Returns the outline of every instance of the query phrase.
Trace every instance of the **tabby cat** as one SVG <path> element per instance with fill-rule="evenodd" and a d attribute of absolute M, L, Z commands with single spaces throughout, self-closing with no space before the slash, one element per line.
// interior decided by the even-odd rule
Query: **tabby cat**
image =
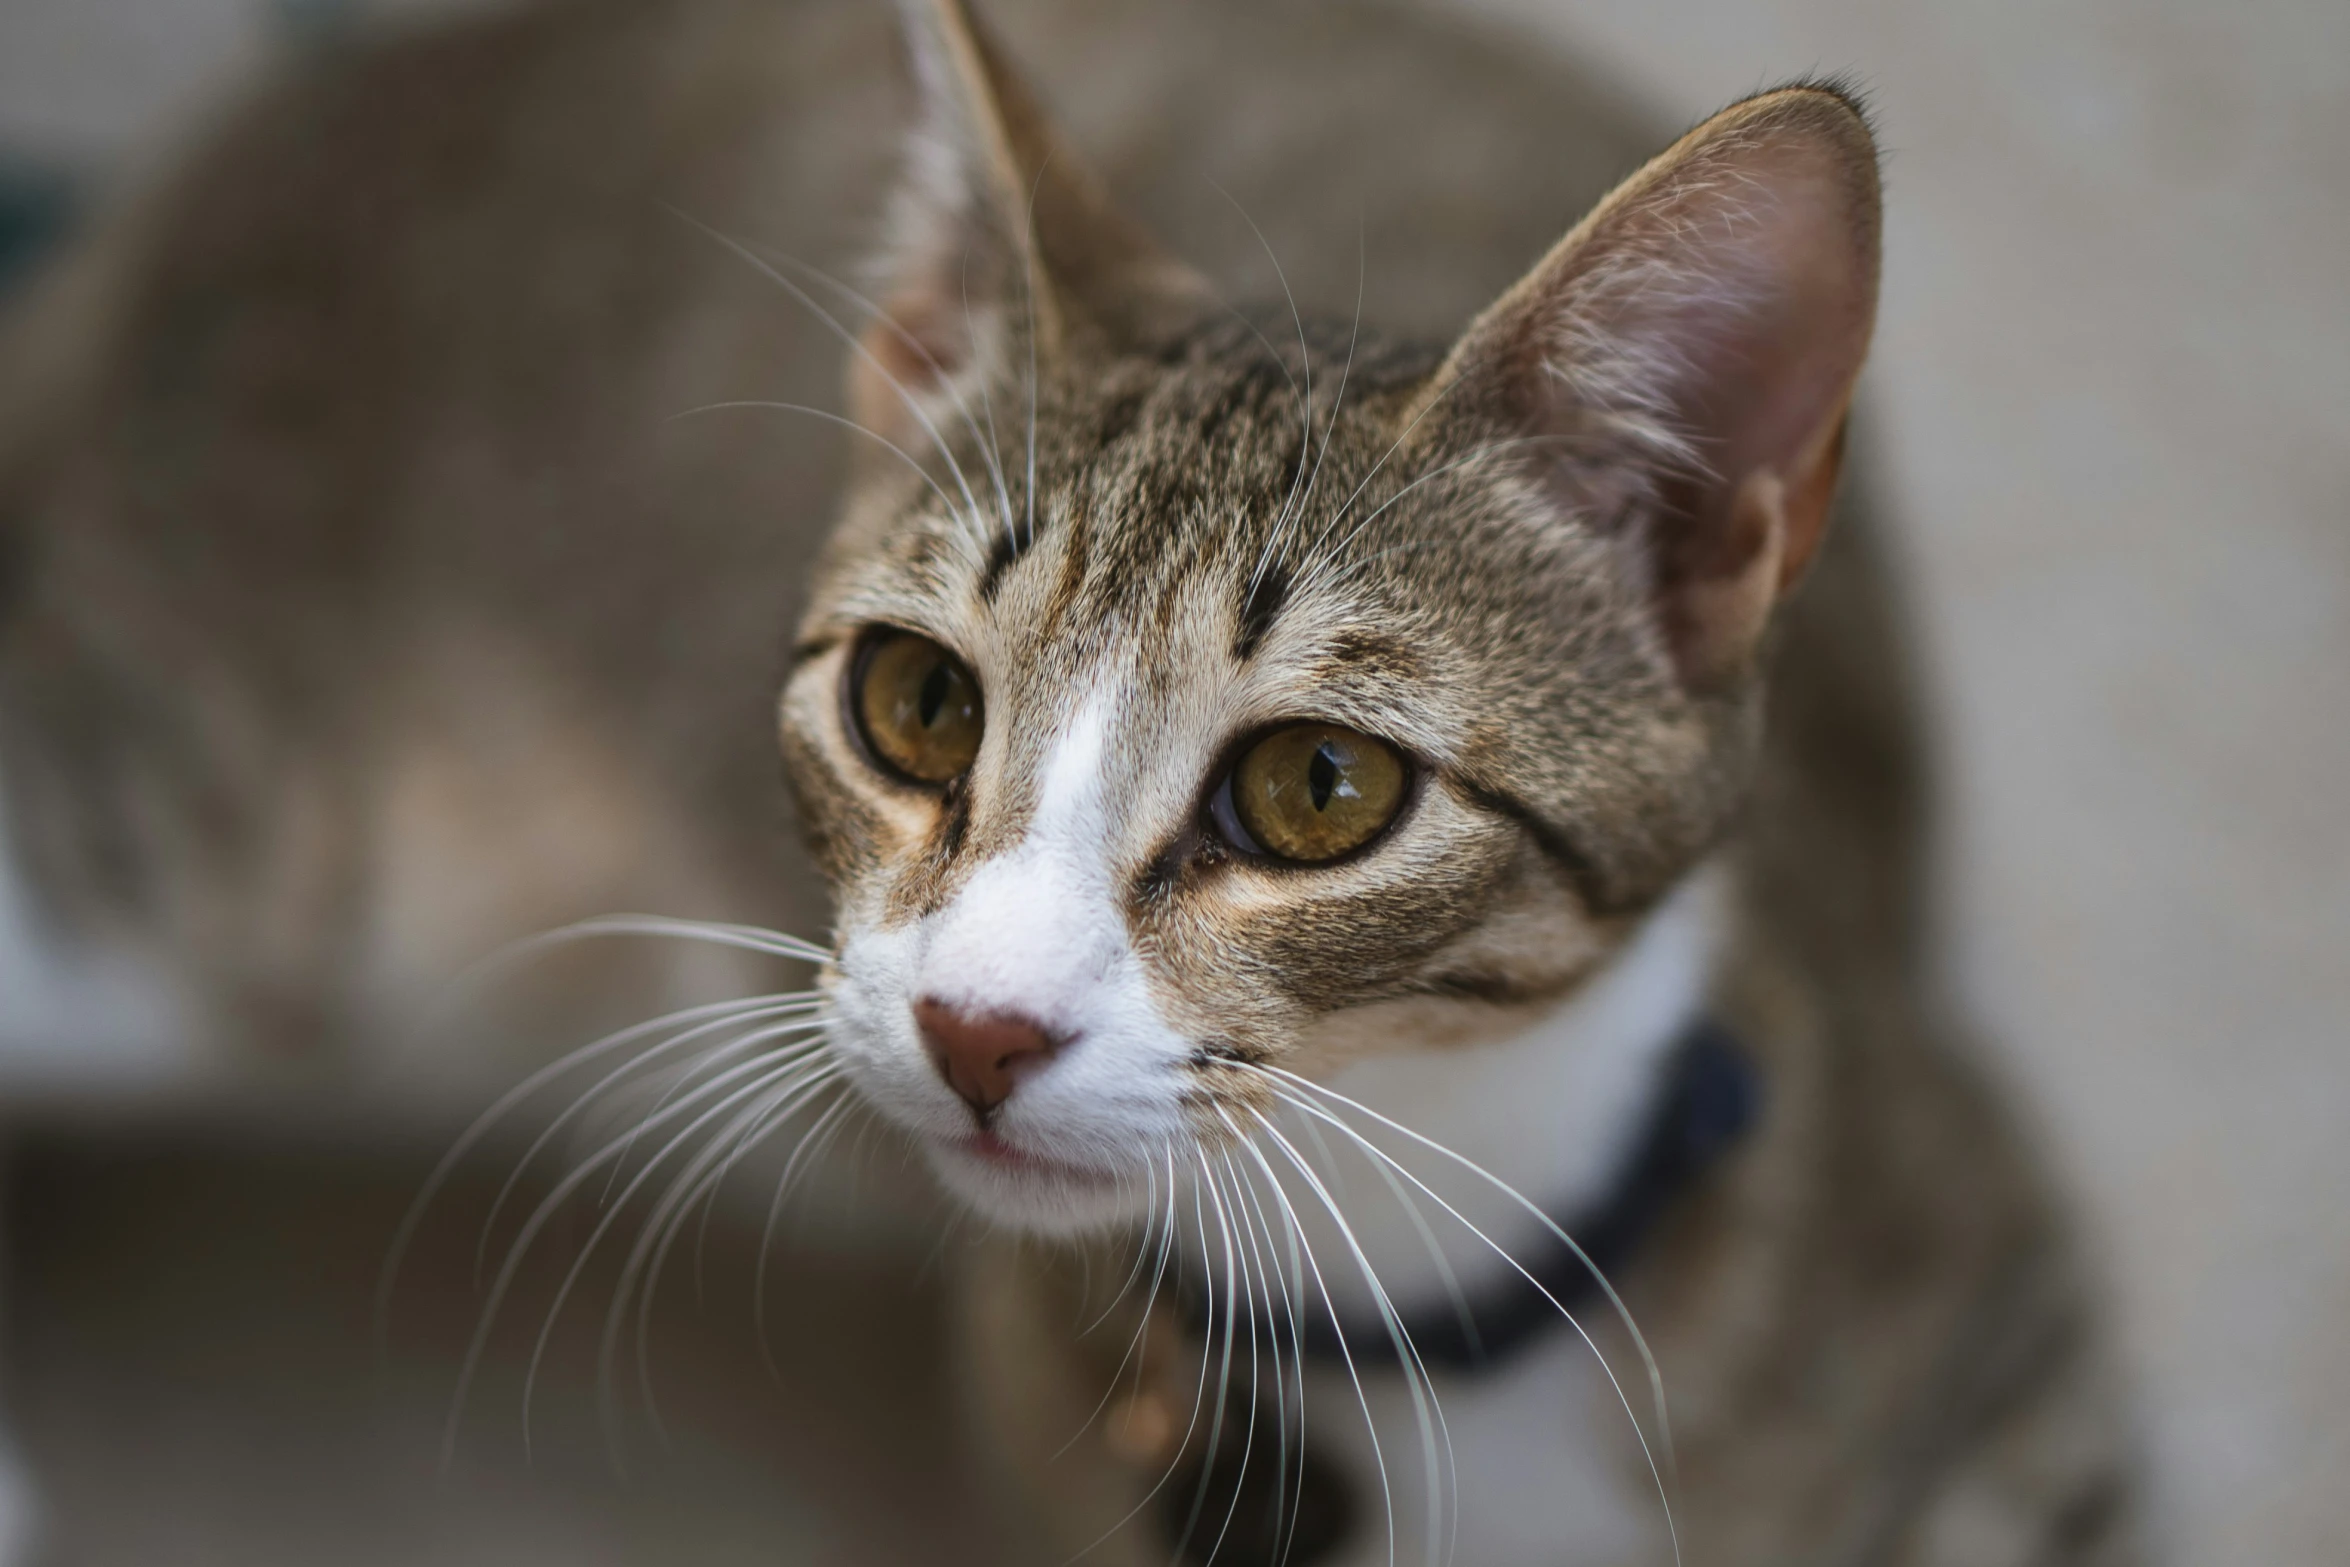
<path fill-rule="evenodd" d="M 208 1085 L 368 1060 L 447 973 L 502 939 L 602 907 L 644 906 L 812 931 L 819 890 L 770 839 L 770 691 L 809 850 L 832 894 L 818 1062 L 990 1224 L 962 1261 L 972 1446 L 1037 1559 L 1521 1563 L 2040 1563 L 2135 1559 L 2120 1428 L 2069 1242 L 2012 1130 L 1934 1022 L 1917 935 L 1917 785 L 1897 637 L 1864 518 L 1834 500 L 1878 286 L 1878 160 L 1864 114 L 1834 83 L 1763 92 L 1675 140 L 1538 253 L 1638 134 L 1554 75 L 1411 20 L 1326 6 L 1033 7 L 1028 28 L 1150 207 L 1223 222 L 1227 279 L 1297 221 L 1343 263 L 1242 307 L 1120 215 L 958 3 L 908 14 L 921 103 L 875 276 L 839 280 L 657 211 L 829 247 L 882 179 L 884 28 L 851 5 L 579 0 L 453 30 L 263 105 L 107 234 L 19 326 L 0 445 L 9 598 L 0 627 L 0 760 L 27 904 L 76 945 L 48 1019 L 159 1074 Z M 635 1005 L 725 980 L 597 965 L 561 971 L 543 1006 Z M 1378 222 L 1327 233 L 1338 161 L 1388 174 Z M 839 460 L 847 496 L 820 558 L 809 541 Z M 716 1104 L 740 1141 L 787 1100 Z M 846 413 L 808 386 L 845 344 Z M 525 110 L 595 99 L 554 139 Z"/>

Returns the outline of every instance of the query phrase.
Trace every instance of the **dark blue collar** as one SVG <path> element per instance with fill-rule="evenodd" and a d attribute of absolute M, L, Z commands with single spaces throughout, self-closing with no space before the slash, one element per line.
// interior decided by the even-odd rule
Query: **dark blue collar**
<path fill-rule="evenodd" d="M 1613 1187 L 1600 1201 L 1579 1212 L 1550 1215 L 1582 1247 L 1583 1256 L 1547 1231 L 1513 1249 L 1526 1274 L 1506 1272 L 1456 1305 L 1452 1300 L 1397 1304 L 1403 1328 L 1427 1369 L 1474 1373 L 1491 1369 L 1548 1331 L 1565 1325 L 1561 1309 L 1576 1311 L 1600 1294 L 1598 1275 L 1613 1276 L 1633 1258 L 1677 1199 L 1724 1156 L 1758 1120 L 1762 1082 L 1739 1040 L 1717 1021 L 1701 1016 L 1674 1047 L 1663 1088 L 1645 1130 Z M 1357 1369 L 1397 1366 L 1397 1343 L 1383 1319 L 1333 1318 L 1325 1307 L 1300 1323 L 1306 1356 L 1334 1362 L 1349 1358 Z"/>

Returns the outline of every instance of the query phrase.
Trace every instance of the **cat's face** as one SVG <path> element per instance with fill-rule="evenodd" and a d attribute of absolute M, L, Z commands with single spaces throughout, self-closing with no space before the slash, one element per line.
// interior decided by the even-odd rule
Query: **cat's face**
<path fill-rule="evenodd" d="M 839 893 L 838 1045 L 876 1106 L 922 1136 L 949 1177 L 1001 1211 L 1091 1213 L 1141 1191 L 1135 1168 L 1265 1102 L 1255 1063 L 1313 1070 L 1355 1052 L 1476 1035 L 1570 991 L 1657 882 L 1653 850 L 1625 839 L 1665 803 L 1637 761 L 1674 742 L 1702 749 L 1659 639 L 1601 538 L 1552 524 L 1507 456 L 1397 443 L 1432 365 L 1317 357 L 1310 440 L 1297 370 L 1231 322 L 1204 331 L 1178 361 L 1107 364 L 1044 392 L 1032 528 L 1021 451 L 1001 499 L 977 446 L 958 442 L 980 509 L 915 483 L 856 529 L 810 623 L 785 703 L 793 771 Z M 917 1010 L 924 1002 L 974 1018 L 1028 1021 L 1048 1038 L 984 1120 L 936 1063 Z"/>
<path fill-rule="evenodd" d="M 912 461 L 886 455 L 858 488 L 818 589 L 781 708 L 792 779 L 838 899 L 834 1046 L 871 1107 L 915 1137 L 949 1185 L 990 1215 L 1030 1228 L 1069 1230 L 1117 1221 L 1267 1105 L 1281 1071 L 1315 1075 L 1369 1052 L 1454 1048 L 1514 1031 L 1573 993 L 1702 851 L 1734 803 L 1756 720 L 1749 657 L 1769 604 L 1812 544 L 1864 323 L 1816 387 L 1751 389 L 1753 356 L 1778 344 L 1713 289 L 1625 295 L 1626 251 L 1693 220 L 1684 190 L 1596 259 L 1565 247 L 1446 354 L 1385 348 L 1341 324 L 1291 333 L 1286 352 L 1116 228 L 1081 187 L 1035 195 L 1052 162 L 1009 132 L 969 136 L 1007 88 L 981 77 L 947 94 L 948 147 L 959 116 L 979 171 L 940 205 L 956 264 L 919 254 L 864 351 L 859 411 Z M 988 205 L 990 147 L 1039 212 L 1036 253 L 972 272 L 1007 230 Z M 1742 421 L 1759 395 L 1784 429 L 1697 434 L 1743 463 L 1725 479 L 1686 457 L 1688 409 Z M 1735 338 L 1706 398 L 1624 379 L 1682 375 L 1713 346 Z M 1690 343 L 1637 335 L 1650 306 L 1679 313 Z M 1032 334 L 1024 282 L 1031 264 L 1044 283 Z"/>

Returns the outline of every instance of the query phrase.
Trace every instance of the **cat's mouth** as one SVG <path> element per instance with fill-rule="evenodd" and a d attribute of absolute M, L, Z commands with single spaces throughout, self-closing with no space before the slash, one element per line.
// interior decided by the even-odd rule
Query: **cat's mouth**
<path fill-rule="evenodd" d="M 1141 1186 L 1132 1173 L 1055 1156 L 988 1129 L 958 1135 L 924 1139 L 930 1163 L 949 1189 L 982 1214 L 1014 1230 L 1066 1236 L 1097 1232 L 1131 1220 L 1138 1212 Z"/>
<path fill-rule="evenodd" d="M 966 1158 L 994 1172 L 1090 1187 L 1107 1187 L 1117 1185 L 1117 1177 L 1109 1171 L 1040 1154 L 1009 1141 L 989 1130 L 983 1129 L 953 1141 L 948 1146 Z"/>

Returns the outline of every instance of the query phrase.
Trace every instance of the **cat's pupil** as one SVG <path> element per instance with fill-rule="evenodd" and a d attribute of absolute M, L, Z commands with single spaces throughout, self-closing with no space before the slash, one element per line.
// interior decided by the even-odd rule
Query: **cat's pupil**
<path fill-rule="evenodd" d="M 1325 809 L 1336 787 L 1339 777 L 1339 763 L 1326 743 L 1317 748 L 1308 765 L 1308 781 L 1313 805 L 1318 812 Z"/>
<path fill-rule="evenodd" d="M 934 665 L 922 684 L 918 694 L 918 710 L 920 721 L 925 728 L 933 727 L 950 694 L 953 680 L 950 669 L 943 662 Z"/>

